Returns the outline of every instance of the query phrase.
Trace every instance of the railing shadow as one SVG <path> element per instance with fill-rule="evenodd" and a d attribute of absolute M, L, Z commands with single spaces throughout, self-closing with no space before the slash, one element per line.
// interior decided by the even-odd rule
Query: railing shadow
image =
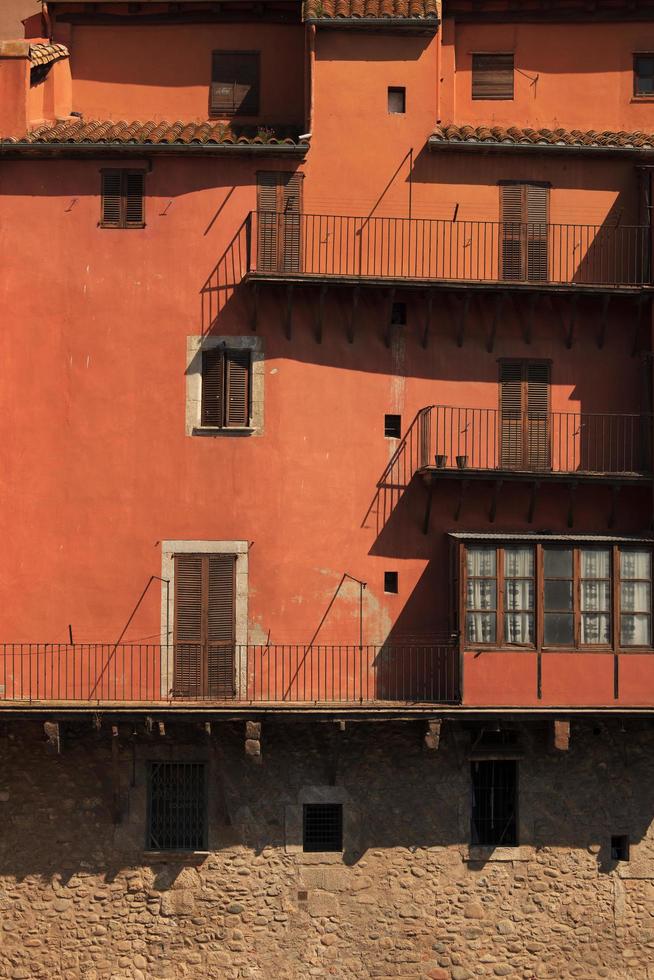
<path fill-rule="evenodd" d="M 249 213 L 237 230 L 200 290 L 202 336 L 208 334 L 213 328 L 219 315 L 229 301 L 249 269 L 252 225 L 251 217 Z"/>

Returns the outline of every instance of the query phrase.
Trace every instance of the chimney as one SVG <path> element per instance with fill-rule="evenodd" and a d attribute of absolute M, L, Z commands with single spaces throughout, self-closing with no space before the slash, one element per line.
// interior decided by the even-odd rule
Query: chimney
<path fill-rule="evenodd" d="M 0 41 L 0 138 L 19 137 L 25 134 L 28 128 L 28 107 L 30 80 L 29 42 L 24 40 L 12 40 L 8 41 Z"/>

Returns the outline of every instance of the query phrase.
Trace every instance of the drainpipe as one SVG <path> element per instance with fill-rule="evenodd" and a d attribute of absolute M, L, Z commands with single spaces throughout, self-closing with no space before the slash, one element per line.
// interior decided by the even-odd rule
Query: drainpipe
<path fill-rule="evenodd" d="M 316 28 L 314 25 L 308 25 L 307 30 L 307 48 L 308 56 L 306 60 L 307 70 L 305 79 L 306 89 L 305 105 L 306 127 L 308 133 L 312 132 L 314 109 L 314 84 L 315 62 L 315 50 Z"/>

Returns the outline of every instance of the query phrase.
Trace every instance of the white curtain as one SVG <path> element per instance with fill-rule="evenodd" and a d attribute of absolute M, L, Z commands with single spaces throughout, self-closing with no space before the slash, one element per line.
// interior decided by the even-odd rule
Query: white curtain
<path fill-rule="evenodd" d="M 507 546 L 504 553 L 504 563 L 505 585 L 504 593 L 505 613 L 505 642 L 512 644 L 529 644 L 534 642 L 534 580 L 534 548 L 530 546 Z"/>
<path fill-rule="evenodd" d="M 581 643 L 589 645 L 610 644 L 610 594 L 610 574 L 611 554 L 609 549 L 599 548 L 581 548 Z"/>
<path fill-rule="evenodd" d="M 496 640 L 496 612 L 491 613 L 467 612 L 466 622 L 467 626 L 466 633 L 468 641 L 475 643 L 494 643 Z"/>
<path fill-rule="evenodd" d="M 620 561 L 621 583 L 621 645 L 626 646 L 651 646 L 651 551 L 644 549 L 626 549 L 621 551 Z"/>
<path fill-rule="evenodd" d="M 586 578 L 601 579 L 609 579 L 610 575 L 610 550 L 602 548 L 581 548 L 581 575 L 582 579 Z"/>
<path fill-rule="evenodd" d="M 496 574 L 496 551 L 495 547 L 476 546 L 466 548 L 467 575 L 475 577 L 494 577 Z"/>

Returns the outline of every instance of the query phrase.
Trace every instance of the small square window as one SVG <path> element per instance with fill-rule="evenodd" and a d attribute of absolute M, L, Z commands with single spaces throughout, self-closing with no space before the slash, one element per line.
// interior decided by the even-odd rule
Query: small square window
<path fill-rule="evenodd" d="M 384 593 L 397 594 L 398 592 L 398 571 L 384 571 Z"/>
<path fill-rule="evenodd" d="M 404 302 L 393 302 L 391 310 L 391 325 L 406 325 L 407 321 L 407 304 Z"/>
<path fill-rule="evenodd" d="M 206 811 L 207 805 L 206 773 L 204 763 L 151 762 L 149 766 L 148 795 L 148 820 L 147 849 L 159 851 L 193 851 L 207 849 Z"/>
<path fill-rule="evenodd" d="M 654 54 L 634 55 L 634 97 L 654 97 Z"/>
<path fill-rule="evenodd" d="M 308 852 L 339 852 L 343 850 L 342 842 L 343 808 L 342 804 L 305 804 L 303 808 L 303 851 Z"/>
<path fill-rule="evenodd" d="M 611 837 L 611 859 L 615 861 L 629 861 L 629 835 L 615 835 Z"/>
<path fill-rule="evenodd" d="M 386 414 L 384 417 L 384 433 L 385 437 L 398 439 L 401 438 L 401 415 L 393 414 Z"/>
<path fill-rule="evenodd" d="M 404 114 L 406 111 L 406 91 L 405 87 L 388 87 L 388 114 Z"/>

